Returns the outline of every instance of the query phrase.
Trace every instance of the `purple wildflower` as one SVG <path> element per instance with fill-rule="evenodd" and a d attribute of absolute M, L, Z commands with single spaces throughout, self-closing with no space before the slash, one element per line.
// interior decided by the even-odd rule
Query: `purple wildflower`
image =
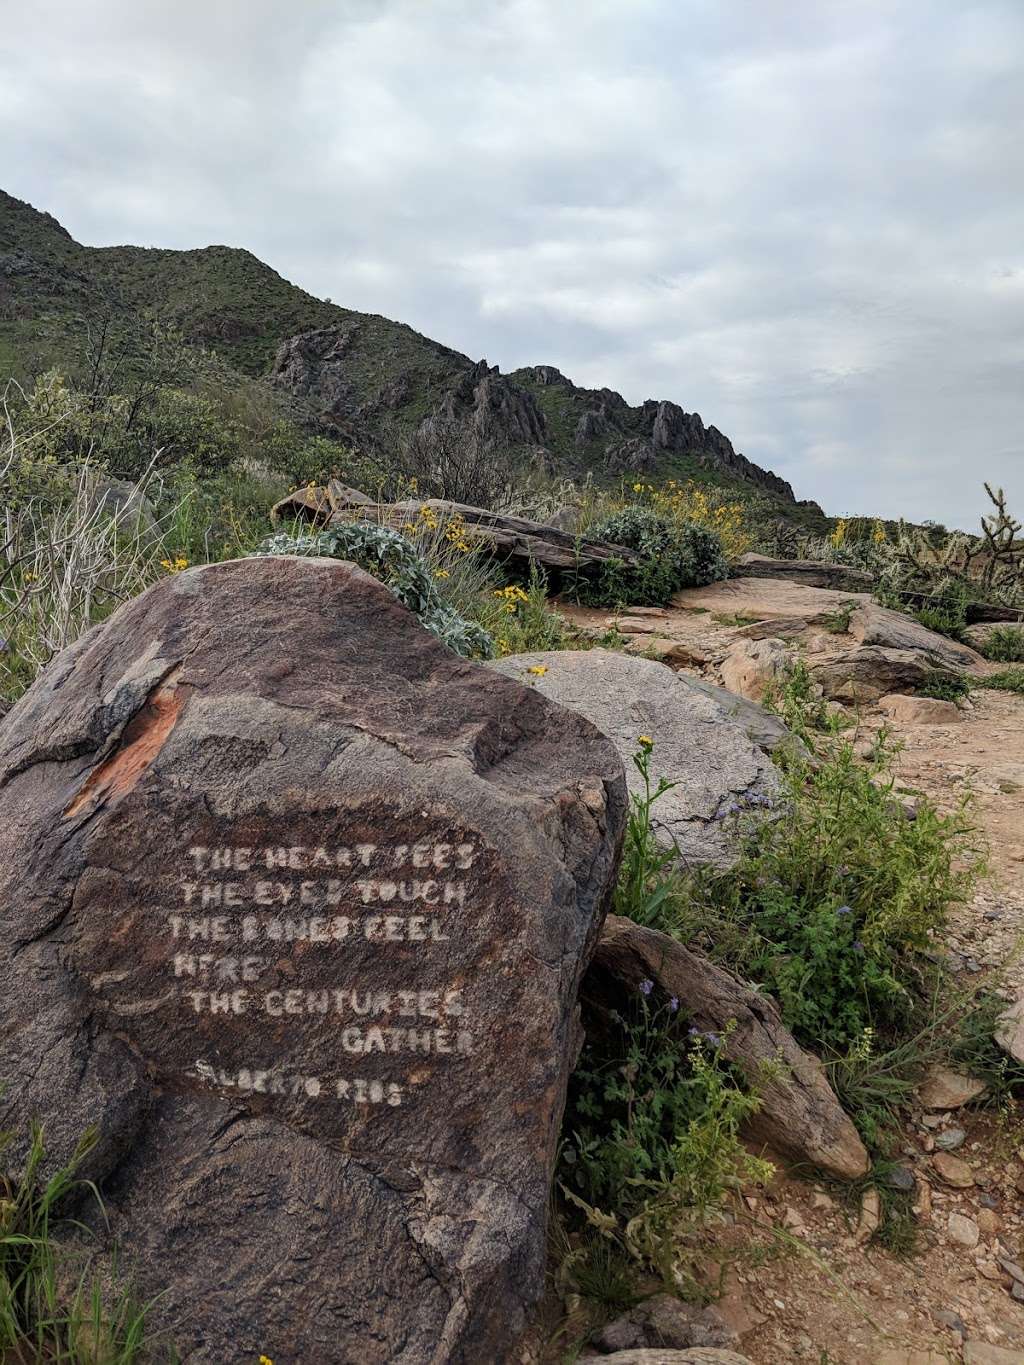
<path fill-rule="evenodd" d="M 697 1038 L 701 1036 L 701 1031 L 695 1026 L 691 1026 L 688 1030 L 688 1036 L 692 1038 Z"/>
<path fill-rule="evenodd" d="M 646 979 L 641 982 L 639 987 L 640 991 L 645 997 L 650 995 L 653 989 L 654 984 L 652 980 Z"/>
<path fill-rule="evenodd" d="M 721 1036 L 713 1032 L 709 1031 L 704 1036 L 712 1048 L 717 1048 L 721 1046 L 722 1040 Z"/>
<path fill-rule="evenodd" d="M 859 940 L 855 940 L 852 945 L 853 950 L 862 955 L 865 951 L 863 943 Z"/>
<path fill-rule="evenodd" d="M 842 916 L 851 915 L 853 912 L 851 907 L 845 905 L 840 907 L 836 911 L 836 916 Z"/>
<path fill-rule="evenodd" d="M 669 1001 L 669 1006 L 670 1012 L 674 1013 L 678 1011 L 679 1005 L 679 1001 L 678 997 L 672 996 Z"/>

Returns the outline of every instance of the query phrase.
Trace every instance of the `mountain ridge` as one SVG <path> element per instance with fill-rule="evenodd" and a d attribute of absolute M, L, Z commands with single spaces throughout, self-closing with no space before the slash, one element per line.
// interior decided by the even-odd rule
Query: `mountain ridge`
<path fill-rule="evenodd" d="M 634 407 L 612 388 L 583 389 L 551 365 L 524 366 L 507 373 L 421 334 L 407 324 L 321 300 L 291 283 L 245 248 L 215 245 L 185 250 L 131 246 L 86 247 L 77 242 L 55 217 L 0 190 L 0 366 L 7 372 L 30 374 L 55 363 L 67 366 L 80 319 L 96 313 L 133 311 L 172 324 L 189 343 L 204 347 L 241 374 L 271 385 L 321 428 L 355 444 L 374 446 L 385 432 L 435 427 L 442 421 L 460 421 L 497 446 L 525 451 L 554 473 L 602 477 L 650 475 L 668 468 L 759 489 L 785 509 L 821 515 L 816 503 L 798 502 L 788 481 L 739 454 L 721 431 L 671 400 L 650 399 Z"/>

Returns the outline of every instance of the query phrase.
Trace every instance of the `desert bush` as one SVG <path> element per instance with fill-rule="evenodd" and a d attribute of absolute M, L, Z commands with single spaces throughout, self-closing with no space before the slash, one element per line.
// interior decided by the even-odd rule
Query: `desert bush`
<path fill-rule="evenodd" d="M 952 905 L 968 898 L 985 861 L 967 801 L 945 816 L 926 800 L 919 800 L 912 820 L 894 797 L 893 750 L 883 738 L 871 763 L 860 763 L 845 740 L 822 745 L 811 761 L 791 757 L 783 775 L 785 818 L 752 824 L 735 815 L 741 857 L 733 868 L 723 873 L 704 870 L 690 878 L 683 912 L 676 906 L 677 932 L 689 932 L 706 943 L 709 951 L 749 979 L 756 979 L 779 1001 L 786 1024 L 805 1045 L 845 1051 L 872 1028 L 887 1045 L 908 1037 L 918 1025 L 922 1001 L 934 972 L 928 955 Z"/>
<path fill-rule="evenodd" d="M 1015 663 L 1024 661 L 1024 626 L 996 626 L 985 638 L 979 647 L 980 652 L 987 658 L 994 661 Z"/>
<path fill-rule="evenodd" d="M 652 982 L 644 982 L 634 997 L 590 1030 L 569 1088 L 560 1174 L 566 1187 L 592 1207 L 613 1212 L 627 1223 L 669 1191 L 678 1210 L 703 1211 L 715 1206 L 742 1176 L 764 1168 L 749 1162 L 737 1137 L 741 1123 L 757 1109 L 757 1100 L 722 1056 L 723 1037 L 699 1032 L 689 1024 L 677 1000 L 656 1001 Z"/>
<path fill-rule="evenodd" d="M 573 502 L 579 507 L 579 531 L 589 539 L 599 535 L 597 527 L 610 518 L 633 508 L 644 508 L 654 512 L 669 525 L 683 527 L 695 524 L 713 532 L 720 539 L 726 559 L 733 561 L 752 547 L 758 530 L 768 514 L 759 496 L 751 492 L 743 501 L 731 497 L 722 489 L 689 481 L 668 480 L 657 484 L 624 482 L 612 490 L 596 486 L 589 481 L 577 489 Z"/>
<path fill-rule="evenodd" d="M 658 999 L 654 982 L 646 981 L 618 1007 L 598 1010 L 588 1022 L 585 1044 L 569 1085 L 559 1166 L 560 1188 L 608 1248 L 622 1288 L 628 1287 L 629 1276 L 622 1277 L 622 1262 L 656 1270 L 675 1291 L 691 1288 L 692 1241 L 713 1209 L 739 1185 L 770 1178 L 772 1167 L 747 1155 L 738 1133 L 759 1103 L 755 1091 L 723 1055 L 723 1037 L 695 1029 L 678 999 Z M 650 780 L 653 741 L 642 735 L 633 761 L 644 780 L 644 795 L 632 798 L 614 908 L 647 924 L 659 923 L 659 884 L 674 885 L 670 861 L 655 843 L 650 810 L 672 784 Z M 581 1275 L 592 1263 L 594 1247 L 583 1248 Z"/>
<path fill-rule="evenodd" d="M 484 437 L 469 420 L 437 415 L 410 431 L 393 426 L 384 429 L 381 440 L 388 453 L 388 491 L 396 493 L 411 486 L 420 497 L 443 499 L 495 510 L 503 510 L 517 500 L 517 487 L 527 475 L 527 464 L 521 451 L 502 440 Z"/>
<path fill-rule="evenodd" d="M 718 533 L 698 523 L 673 523 L 649 507 L 634 504 L 590 528 L 587 535 L 638 551 L 640 562 L 634 565 L 615 559 L 578 571 L 570 590 L 579 602 L 600 606 L 637 605 L 663 605 L 681 588 L 699 586 L 727 577 L 728 565 Z"/>
<path fill-rule="evenodd" d="M 764 706 L 780 716 L 792 732 L 800 738 L 813 744 L 815 736 L 823 734 L 837 734 L 849 725 L 842 712 L 824 698 L 815 683 L 805 662 L 800 658 L 786 666 L 780 674 L 769 681 L 762 700 Z"/>
<path fill-rule="evenodd" d="M 436 580 L 423 557 L 406 537 L 388 528 L 371 523 L 353 522 L 338 525 L 321 532 L 309 534 L 278 533 L 269 537 L 252 553 L 258 556 L 275 555 L 304 555 L 332 557 L 353 562 L 388 586 L 396 597 L 418 617 L 422 625 L 453 651 L 466 657 L 489 658 L 494 655 L 494 643 L 489 634 L 474 621 L 468 620 L 444 602 L 439 593 Z"/>
<path fill-rule="evenodd" d="M 1024 668 L 1010 668 L 988 676 L 974 680 L 974 687 L 1008 691 L 1024 695 Z"/>
<path fill-rule="evenodd" d="M 94 469 L 83 465 L 58 498 L 31 497 L 4 512 L 4 540 L 0 557 L 0 709 L 11 705 L 52 657 L 155 580 L 174 562 L 168 559 L 158 532 L 139 519 L 136 504 L 127 503 L 111 512 L 96 498 Z M 144 479 L 132 487 L 133 497 L 143 498 L 148 482 Z"/>

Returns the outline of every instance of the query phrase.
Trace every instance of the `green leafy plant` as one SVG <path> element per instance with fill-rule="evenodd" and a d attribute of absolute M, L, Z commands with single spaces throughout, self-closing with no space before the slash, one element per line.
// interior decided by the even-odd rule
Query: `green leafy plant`
<path fill-rule="evenodd" d="M 389 528 L 370 523 L 352 522 L 339 525 L 318 533 L 293 535 L 279 533 L 266 539 L 253 555 L 300 555 L 323 556 L 352 561 L 387 585 L 398 599 L 418 617 L 422 625 L 455 652 L 466 657 L 489 658 L 494 654 L 494 640 L 480 625 L 464 618 L 443 602 L 425 561 L 408 539 Z"/>
<path fill-rule="evenodd" d="M 618 880 L 613 896 L 613 911 L 647 927 L 660 927 L 666 906 L 676 890 L 679 880 L 674 849 L 658 844 L 651 813 L 656 802 L 677 784 L 662 778 L 653 784 L 650 769 L 654 742 L 649 736 L 640 736 L 632 761 L 643 782 L 643 793 L 630 795 L 631 804 Z"/>
<path fill-rule="evenodd" d="M 747 1154 L 738 1136 L 743 1122 L 757 1109 L 758 1099 L 723 1057 L 724 1038 L 688 1025 L 676 999 L 656 1003 L 653 982 L 644 981 L 635 995 L 590 1029 L 568 1095 L 560 1169 L 561 1189 L 589 1223 L 624 1246 L 640 1263 L 657 1269 L 670 1281 L 679 1277 L 673 1269 L 683 1241 L 701 1227 L 706 1214 L 742 1183 L 767 1179 L 772 1168 Z"/>
<path fill-rule="evenodd" d="M 892 750 L 883 743 L 873 763 L 861 764 L 847 742 L 832 743 L 812 761 L 791 760 L 783 775 L 785 819 L 763 821 L 739 830 L 740 858 L 730 871 L 694 874 L 676 910 L 680 932 L 701 936 L 711 952 L 777 997 L 787 1025 L 804 1044 L 843 1052 L 874 1028 L 888 1045 L 915 1032 L 931 972 L 928 956 L 934 934 L 942 928 L 950 905 L 968 897 L 984 862 L 967 801 L 947 816 L 922 799 L 911 820 L 893 795 Z"/>
<path fill-rule="evenodd" d="M 805 741 L 822 734 L 836 735 L 850 723 L 841 710 L 827 702 L 816 685 L 805 662 L 800 658 L 786 665 L 777 677 L 770 680 L 763 699 L 764 706 L 780 716 L 791 731 Z"/>
<path fill-rule="evenodd" d="M 930 673 L 916 689 L 918 695 L 940 700 L 958 702 L 970 694 L 972 683 L 963 676 L 946 673 L 940 670 L 935 670 Z"/>
<path fill-rule="evenodd" d="M 1024 695 L 1024 668 L 1010 668 L 985 677 L 976 679 L 974 683 L 975 687 L 1009 691 Z"/>
<path fill-rule="evenodd" d="M 728 576 L 728 565 L 720 536 L 713 530 L 696 522 L 673 522 L 649 507 L 637 504 L 625 508 L 590 528 L 588 534 L 591 538 L 605 540 L 636 551 L 640 561 L 635 564 L 616 559 L 577 572 L 572 591 L 578 601 L 593 605 L 664 605 L 680 588 L 700 586 Z"/>
<path fill-rule="evenodd" d="M 979 646 L 980 652 L 988 659 L 999 662 L 1017 663 L 1024 662 L 1024 626 L 996 626 L 984 639 Z"/>

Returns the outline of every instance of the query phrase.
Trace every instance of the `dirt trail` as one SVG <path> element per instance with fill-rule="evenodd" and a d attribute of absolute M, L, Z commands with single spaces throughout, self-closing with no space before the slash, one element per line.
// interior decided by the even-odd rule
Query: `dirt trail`
<path fill-rule="evenodd" d="M 748 1206 L 734 1235 L 777 1246 L 779 1227 L 794 1250 L 733 1274 L 725 1307 L 744 1332 L 738 1348 L 758 1365 L 807 1360 L 817 1365 L 933 1365 L 963 1359 L 964 1340 L 1024 1352 L 1024 1304 L 1010 1295 L 1014 1281 L 996 1258 L 1024 1264 L 1024 1128 L 1019 1117 L 986 1110 L 962 1110 L 910 1124 L 900 1159 L 917 1179 L 918 1253 L 902 1260 L 859 1236 L 855 1218 L 825 1190 L 780 1174 L 769 1191 Z M 861 736 L 889 722 L 904 746 L 896 768 L 899 789 L 908 800 L 923 793 L 948 810 L 970 789 L 978 825 L 990 844 L 992 873 L 970 904 L 955 908 L 947 940 L 960 981 L 981 987 L 992 968 L 1008 969 L 1010 982 L 1024 988 L 1024 954 L 1016 954 L 1024 929 L 1024 699 L 1009 693 L 974 692 L 959 723 L 941 726 L 891 724 L 876 708 L 864 707 L 858 724 Z M 634 615 L 619 623 L 633 650 L 659 656 L 674 648 L 674 664 L 720 683 L 718 667 L 729 647 L 765 609 L 732 593 L 727 611 L 685 610 Z M 957 1141 L 956 1128 L 966 1134 L 954 1154 L 968 1165 L 974 1184 L 954 1190 L 942 1179 L 934 1162 L 937 1144 Z M 597 634 L 615 621 L 609 613 L 574 609 L 566 612 L 578 626 Z M 804 636 L 816 650 L 823 645 L 819 624 L 808 624 Z M 761 584 L 762 598 L 773 585 Z"/>

